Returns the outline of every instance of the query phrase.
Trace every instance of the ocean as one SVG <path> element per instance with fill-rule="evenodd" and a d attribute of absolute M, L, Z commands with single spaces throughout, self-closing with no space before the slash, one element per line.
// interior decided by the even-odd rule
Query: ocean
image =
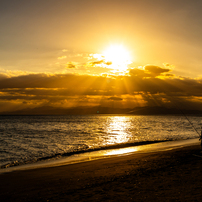
<path fill-rule="evenodd" d="M 67 158 L 75 154 L 93 151 L 106 150 L 112 148 L 116 148 L 155 143 L 154 142 L 184 140 L 198 138 L 202 126 L 201 117 L 197 116 L 189 116 L 188 119 L 184 116 L 155 116 L 105 115 L 68 115 L 64 116 L 0 116 L 0 169 L 6 169 L 10 167 L 54 159 L 59 159 L 63 157 Z"/>

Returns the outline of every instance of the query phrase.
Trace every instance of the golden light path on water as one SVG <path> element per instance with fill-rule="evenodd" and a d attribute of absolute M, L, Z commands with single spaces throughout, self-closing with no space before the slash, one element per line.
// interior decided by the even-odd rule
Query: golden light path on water
<path fill-rule="evenodd" d="M 108 138 L 106 144 L 107 145 L 118 144 L 128 142 L 128 141 L 131 137 L 131 132 L 129 130 L 131 127 L 131 122 L 129 118 L 124 116 L 116 116 L 111 119 L 110 120 L 108 124 L 105 129 L 107 134 L 108 134 Z"/>

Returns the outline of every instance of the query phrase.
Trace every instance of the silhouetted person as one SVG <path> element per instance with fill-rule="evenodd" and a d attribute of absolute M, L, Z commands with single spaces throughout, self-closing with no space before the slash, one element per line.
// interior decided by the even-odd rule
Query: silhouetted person
<path fill-rule="evenodd" d="M 201 141 L 201 150 L 202 148 L 202 126 L 201 128 L 201 133 L 199 141 L 200 139 Z"/>

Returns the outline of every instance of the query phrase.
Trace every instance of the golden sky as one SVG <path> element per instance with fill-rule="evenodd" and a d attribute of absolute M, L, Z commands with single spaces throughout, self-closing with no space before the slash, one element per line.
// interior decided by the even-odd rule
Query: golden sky
<path fill-rule="evenodd" d="M 171 99 L 180 100 L 187 107 L 197 109 L 202 108 L 201 100 L 202 90 L 202 59 L 201 55 L 202 49 L 202 16 L 201 12 L 202 4 L 201 0 L 169 0 L 104 0 L 100 1 L 90 0 L 32 0 L 16 0 L 1 0 L 0 6 L 0 112 L 43 106 L 67 107 L 84 106 L 108 106 L 112 105 L 121 108 L 143 106 L 171 106 Z"/>

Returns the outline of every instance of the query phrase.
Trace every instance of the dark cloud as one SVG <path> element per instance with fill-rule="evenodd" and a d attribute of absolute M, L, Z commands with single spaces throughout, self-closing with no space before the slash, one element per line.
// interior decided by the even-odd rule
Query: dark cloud
<path fill-rule="evenodd" d="M 104 64 L 108 65 L 112 65 L 112 62 L 107 62 Z"/>
<path fill-rule="evenodd" d="M 162 68 L 158 66 L 152 65 L 147 65 L 143 67 L 145 68 L 144 69 L 134 68 L 135 69 L 130 69 L 130 75 L 140 77 L 142 78 L 147 77 L 156 77 L 161 75 L 165 75 L 164 73 L 172 71 L 170 69 L 166 68 Z M 171 74 L 167 74 L 167 76 L 171 76 Z"/>
<path fill-rule="evenodd" d="M 144 67 L 146 71 L 148 71 L 151 75 L 152 76 L 156 77 L 157 76 L 161 75 L 163 73 L 170 72 L 170 69 L 162 68 L 158 66 L 152 65 L 147 65 Z"/>
<path fill-rule="evenodd" d="M 99 60 L 101 61 L 95 61 L 90 63 L 92 66 L 100 64 L 103 64 L 104 62 L 104 60 Z"/>
<path fill-rule="evenodd" d="M 81 77 L 69 74 L 58 74 L 54 75 L 42 74 L 32 74 L 28 75 L 24 75 L 16 77 L 6 78 L 0 79 L 0 89 L 3 88 L 65 88 L 66 86 L 70 86 L 75 83 L 75 85 L 78 85 L 79 80 L 86 80 L 84 79 L 88 77 L 86 76 L 81 76 Z"/>
<path fill-rule="evenodd" d="M 105 60 L 98 60 L 100 61 L 96 61 L 89 63 L 93 66 L 101 64 L 111 65 L 113 63 L 111 62 L 105 62 Z"/>
<path fill-rule="evenodd" d="M 123 99 L 119 97 L 111 97 L 107 99 L 109 100 L 118 101 L 122 101 Z"/>
<path fill-rule="evenodd" d="M 174 77 L 176 75 L 172 74 L 168 73 L 169 74 L 164 74 L 164 76 L 169 77 Z"/>
<path fill-rule="evenodd" d="M 71 68 L 69 69 L 73 68 L 77 68 L 76 67 L 74 64 L 70 63 L 68 64 L 67 64 L 66 68 Z"/>
<path fill-rule="evenodd" d="M 136 69 L 130 69 L 130 75 L 132 76 L 136 76 L 141 78 L 145 77 L 149 77 L 151 75 L 147 73 L 146 74 L 145 70 L 134 68 Z"/>

